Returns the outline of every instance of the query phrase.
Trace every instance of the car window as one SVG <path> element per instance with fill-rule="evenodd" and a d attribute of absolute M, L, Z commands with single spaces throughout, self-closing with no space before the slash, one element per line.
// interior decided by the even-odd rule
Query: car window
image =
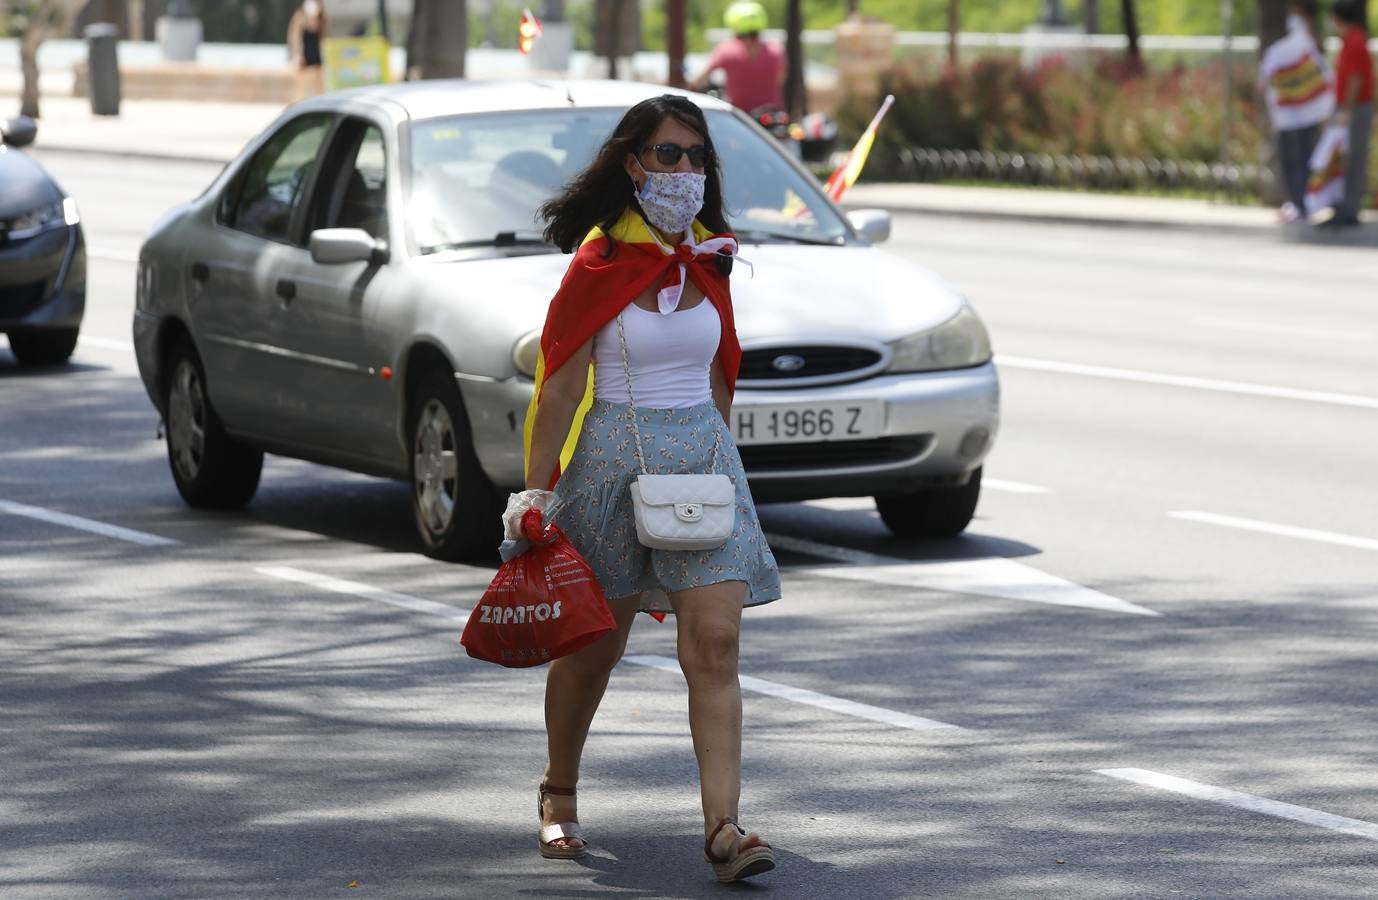
<path fill-rule="evenodd" d="M 412 123 L 409 136 L 411 181 L 406 219 L 421 253 L 492 239 L 508 231 L 519 237 L 539 235 L 544 225 L 537 219 L 538 206 L 558 193 L 591 159 L 623 114 L 623 109 L 568 109 L 446 117 Z M 709 127 L 721 160 L 729 225 L 745 239 L 836 241 L 846 236 L 847 226 L 823 197 L 816 180 L 790 166 L 760 129 L 724 111 L 708 111 Z"/>
<path fill-rule="evenodd" d="M 333 173 L 333 180 L 318 187 L 314 210 L 311 216 L 311 228 L 361 228 L 380 241 L 387 239 L 387 159 L 383 134 L 379 127 L 359 119 L 347 119 L 342 123 L 323 169 L 324 173 Z"/>
<path fill-rule="evenodd" d="M 234 203 L 225 222 L 232 227 L 273 241 L 290 242 L 289 230 L 293 212 L 300 201 L 305 183 L 330 125 L 329 116 L 304 116 L 285 125 L 257 152 L 239 181 Z"/>

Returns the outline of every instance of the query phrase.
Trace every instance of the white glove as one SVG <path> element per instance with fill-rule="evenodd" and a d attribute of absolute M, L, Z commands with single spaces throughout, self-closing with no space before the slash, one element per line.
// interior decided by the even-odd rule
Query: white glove
<path fill-rule="evenodd" d="M 550 491 L 533 489 L 510 494 L 505 511 L 502 516 L 504 527 L 504 537 L 509 540 L 516 540 L 523 537 L 521 530 L 521 520 L 526 511 L 534 508 L 546 514 L 553 504 L 556 495 Z"/>

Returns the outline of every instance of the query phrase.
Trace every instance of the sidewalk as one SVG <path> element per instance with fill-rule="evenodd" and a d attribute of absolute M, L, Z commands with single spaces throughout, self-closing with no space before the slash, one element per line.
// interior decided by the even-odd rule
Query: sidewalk
<path fill-rule="evenodd" d="M 1038 189 L 995 188 L 906 183 L 868 183 L 864 179 L 848 191 L 845 205 L 850 208 L 877 207 L 899 212 L 1082 225 L 1152 227 L 1239 232 L 1314 233 L 1304 225 L 1280 229 L 1274 210 L 1192 200 Z M 119 117 L 93 117 L 87 100 L 53 95 L 44 97 L 35 146 L 38 151 L 85 153 L 101 155 L 224 163 L 231 159 L 283 111 L 277 104 L 124 100 Z M 1378 243 L 1374 233 L 1378 231 L 1371 211 L 1365 214 L 1367 225 L 1335 242 Z M 13 101 L 0 89 L 0 106 Z"/>

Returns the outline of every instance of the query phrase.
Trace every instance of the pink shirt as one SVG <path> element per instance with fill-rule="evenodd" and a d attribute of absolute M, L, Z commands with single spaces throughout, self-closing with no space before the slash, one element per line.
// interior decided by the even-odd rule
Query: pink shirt
<path fill-rule="evenodd" d="M 752 54 L 752 47 L 744 40 L 735 37 L 716 45 L 710 57 L 707 70 L 721 69 L 725 72 L 727 99 L 736 107 L 748 111 L 764 106 L 783 107 L 781 88 L 785 64 L 783 54 L 778 46 L 757 40 Z"/>

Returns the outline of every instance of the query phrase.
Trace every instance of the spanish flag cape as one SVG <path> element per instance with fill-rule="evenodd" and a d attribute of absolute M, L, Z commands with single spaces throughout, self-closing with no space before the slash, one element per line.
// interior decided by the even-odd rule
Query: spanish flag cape
<path fill-rule="evenodd" d="M 544 384 L 585 343 L 647 289 L 655 286 L 662 300 L 668 296 L 678 297 L 684 278 L 696 285 L 718 311 L 722 332 L 717 353 L 729 391 L 733 393 L 742 355 L 734 324 L 728 278 L 719 271 L 716 261 L 720 248 L 736 252 L 737 242 L 730 234 L 714 234 L 695 220 L 692 225 L 693 240 L 672 248 L 658 240 L 637 210 L 629 210 L 606 235 L 599 227 L 591 230 L 579 247 L 549 307 L 540 342 L 540 353 L 535 376 L 535 388 L 524 425 L 525 459 L 530 466 L 532 432 Z M 573 455 L 583 420 L 593 402 L 593 368 L 590 364 L 584 398 L 577 409 L 549 486 L 551 490 Z M 610 240 L 617 245 L 611 257 L 605 258 Z"/>

